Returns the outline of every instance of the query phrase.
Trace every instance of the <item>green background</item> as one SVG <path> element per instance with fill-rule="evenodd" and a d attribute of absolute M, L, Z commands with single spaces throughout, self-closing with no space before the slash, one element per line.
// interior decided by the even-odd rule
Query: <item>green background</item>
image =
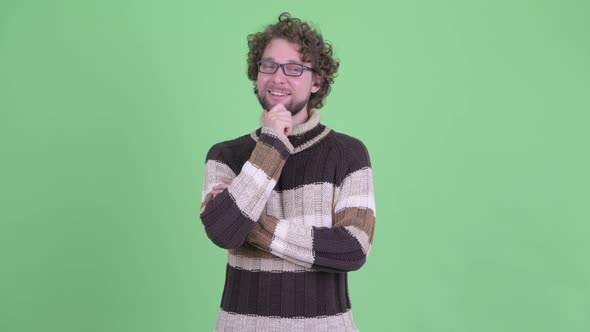
<path fill-rule="evenodd" d="M 334 46 L 342 68 L 321 115 L 323 124 L 361 139 L 369 149 L 374 169 L 377 216 L 376 236 L 369 260 L 362 269 L 349 275 L 353 314 L 360 331 L 519 331 L 590 331 L 590 189 L 590 115 L 590 3 L 586 1 L 363 1 L 359 2 L 281 1 L 208 2 L 179 0 L 41 1 L 0 1 L 0 146 L 1 150 L 0 331 L 30 331 L 212 331 L 223 288 L 226 253 L 207 240 L 198 216 L 205 154 L 212 144 L 248 133 L 257 127 L 260 109 L 246 75 L 246 36 L 275 21 L 282 10 L 312 22 Z"/>

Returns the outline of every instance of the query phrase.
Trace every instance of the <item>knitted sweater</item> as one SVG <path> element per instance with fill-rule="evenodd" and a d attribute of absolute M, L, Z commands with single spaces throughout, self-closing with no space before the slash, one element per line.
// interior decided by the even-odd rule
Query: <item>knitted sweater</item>
<path fill-rule="evenodd" d="M 354 138 L 334 131 L 321 124 L 319 113 L 313 109 L 306 123 L 296 126 L 288 137 L 268 128 L 260 128 L 248 135 L 214 145 L 207 154 L 200 216 L 207 235 L 216 245 L 229 250 L 225 284 L 215 331 L 357 331 L 352 316 L 347 283 L 347 272 L 359 269 L 364 263 L 371 247 L 375 218 L 372 172 L 368 153 L 362 142 Z M 224 191 L 213 197 L 211 188 L 221 183 L 221 177 L 231 178 L 232 182 Z"/>

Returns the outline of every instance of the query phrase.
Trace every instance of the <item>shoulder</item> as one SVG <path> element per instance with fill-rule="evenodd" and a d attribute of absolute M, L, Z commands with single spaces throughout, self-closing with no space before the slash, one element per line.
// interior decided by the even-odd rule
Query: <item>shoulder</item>
<path fill-rule="evenodd" d="M 331 153 L 327 154 L 332 158 L 336 168 L 334 180 L 334 183 L 337 187 L 341 185 L 343 180 L 347 178 L 352 174 L 361 170 L 366 170 L 371 168 L 371 164 L 368 151 L 364 143 L 359 139 L 352 136 L 331 130 L 331 131 L 323 140 L 325 144 L 329 146 L 328 149 Z"/>
<path fill-rule="evenodd" d="M 359 139 L 349 135 L 332 130 L 326 138 L 328 143 L 339 152 L 339 154 L 342 159 L 341 161 L 347 164 L 352 168 L 359 169 L 365 167 L 370 167 L 370 159 L 368 150 L 363 142 Z"/>
<path fill-rule="evenodd" d="M 242 160 L 244 155 L 249 156 L 255 145 L 255 142 L 249 133 L 237 138 L 217 143 L 210 147 L 207 153 L 206 160 L 215 160 L 230 164 L 234 161 Z"/>

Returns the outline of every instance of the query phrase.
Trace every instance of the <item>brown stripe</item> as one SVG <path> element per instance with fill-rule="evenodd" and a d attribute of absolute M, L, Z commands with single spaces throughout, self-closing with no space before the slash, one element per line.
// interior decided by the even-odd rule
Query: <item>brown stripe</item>
<path fill-rule="evenodd" d="M 229 254 L 232 255 L 241 256 L 251 258 L 256 258 L 276 260 L 284 260 L 267 252 L 257 248 L 246 241 L 241 247 L 235 248 L 229 250 Z"/>
<path fill-rule="evenodd" d="M 287 159 L 287 158 L 291 153 L 291 151 L 286 147 L 286 143 L 280 138 L 277 137 L 273 135 L 267 133 L 263 133 L 259 138 L 259 142 L 265 143 L 267 145 L 271 146 L 276 149 L 278 153 L 282 156 L 283 159 Z"/>
<path fill-rule="evenodd" d="M 275 180 L 278 179 L 281 173 L 280 171 L 285 162 L 278 151 L 274 148 L 264 143 L 259 142 L 254 150 L 250 159 L 251 163 L 260 169 L 264 171 L 267 175 Z"/>
<path fill-rule="evenodd" d="M 361 230 L 367 234 L 371 243 L 373 241 L 375 218 L 374 213 L 371 209 L 354 207 L 350 207 L 342 210 L 335 214 L 334 221 L 334 226 L 353 226 Z"/>
<path fill-rule="evenodd" d="M 264 250 L 270 251 L 271 244 L 273 240 L 274 234 L 278 220 L 278 219 L 263 213 L 251 232 L 248 237 L 248 241 L 252 243 L 258 247 Z"/>
<path fill-rule="evenodd" d="M 356 140 L 331 130 L 321 141 L 313 146 L 313 153 L 298 153 L 290 154 L 281 173 L 298 174 L 295 176 L 283 177 L 277 190 L 281 191 L 293 189 L 304 185 L 323 182 L 332 183 L 339 186 L 345 177 L 358 170 L 370 166 L 368 159 L 364 157 L 360 160 L 348 160 L 352 150 L 360 150 L 353 147 L 359 144 Z M 238 175 L 243 165 L 250 158 L 256 145 L 262 144 L 259 140 L 257 143 L 248 136 L 247 140 L 231 141 L 231 146 L 229 143 L 222 145 L 224 149 L 218 148 L 217 155 L 212 155 L 207 159 L 218 160 L 226 164 Z M 344 160 L 353 163 L 347 165 Z M 223 157 L 224 155 L 231 156 L 231 158 Z M 311 147 L 303 151 L 310 151 Z"/>

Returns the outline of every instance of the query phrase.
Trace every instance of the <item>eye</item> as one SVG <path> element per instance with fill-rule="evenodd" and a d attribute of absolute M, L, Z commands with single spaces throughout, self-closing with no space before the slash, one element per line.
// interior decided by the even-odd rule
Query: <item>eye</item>
<path fill-rule="evenodd" d="M 290 74 L 297 75 L 301 73 L 302 72 L 302 68 L 301 65 L 295 64 L 287 64 L 289 65 L 285 65 L 285 70 Z"/>
<path fill-rule="evenodd" d="M 260 69 L 268 71 L 271 71 L 275 69 L 276 67 L 276 65 L 274 63 L 270 62 L 261 62 L 260 67 Z"/>

